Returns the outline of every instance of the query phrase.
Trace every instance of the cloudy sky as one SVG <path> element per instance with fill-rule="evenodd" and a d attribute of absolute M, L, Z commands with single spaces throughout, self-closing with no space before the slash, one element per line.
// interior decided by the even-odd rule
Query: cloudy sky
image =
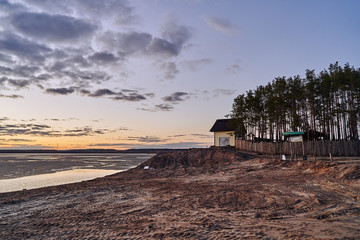
<path fill-rule="evenodd" d="M 209 130 L 216 119 L 230 113 L 233 100 L 236 96 L 281 76 L 304 75 L 306 69 L 315 69 L 317 73 L 338 61 L 342 65 L 348 62 L 358 69 L 360 61 L 360 0 L 305 0 L 301 1 L 273 0 L 223 0 L 105 0 L 0 0 L 0 148 L 113 148 L 168 147 L 173 148 L 204 147 L 212 145 L 213 139 Z"/>

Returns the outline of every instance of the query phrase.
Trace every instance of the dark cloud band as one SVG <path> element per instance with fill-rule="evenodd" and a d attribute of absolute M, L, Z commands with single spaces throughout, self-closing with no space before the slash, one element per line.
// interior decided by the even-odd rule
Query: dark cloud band
<path fill-rule="evenodd" d="M 42 13 L 22 12 L 12 16 L 11 22 L 16 29 L 20 32 L 26 35 L 36 39 L 45 40 L 56 42 L 78 40 L 84 37 L 91 35 L 96 30 L 96 26 L 93 25 L 83 20 L 72 17 L 61 15 L 53 15 Z"/>

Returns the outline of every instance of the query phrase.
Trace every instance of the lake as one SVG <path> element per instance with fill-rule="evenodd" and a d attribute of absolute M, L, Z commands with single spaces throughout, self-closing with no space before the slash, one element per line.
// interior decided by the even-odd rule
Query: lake
<path fill-rule="evenodd" d="M 8 192 L 63 184 L 88 180 L 120 172 L 135 167 L 152 157 L 154 154 L 110 153 L 0 153 L 0 192 Z"/>

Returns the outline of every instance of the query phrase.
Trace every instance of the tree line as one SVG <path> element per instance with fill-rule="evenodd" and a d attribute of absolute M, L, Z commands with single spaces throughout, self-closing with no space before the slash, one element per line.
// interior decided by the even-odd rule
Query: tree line
<path fill-rule="evenodd" d="M 282 133 L 290 131 L 294 132 L 301 131 L 316 134 L 323 139 L 338 140 L 342 139 L 349 140 L 359 140 L 360 112 L 360 68 L 356 69 L 347 63 L 342 67 L 337 62 L 334 64 L 330 64 L 329 68 L 322 71 L 317 75 L 314 70 L 307 69 L 304 79 L 298 75 L 293 77 L 278 77 L 266 85 L 258 86 L 256 89 L 247 91 L 246 94 L 241 94 L 234 99 L 231 113 L 229 115 L 233 120 L 237 128 L 236 132 L 240 138 L 247 139 L 254 137 L 258 139 L 267 139 L 273 141 L 282 141 Z"/>

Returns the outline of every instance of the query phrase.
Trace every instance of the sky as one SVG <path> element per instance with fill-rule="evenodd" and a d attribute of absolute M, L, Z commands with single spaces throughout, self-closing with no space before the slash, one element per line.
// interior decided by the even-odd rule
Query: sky
<path fill-rule="evenodd" d="M 360 68 L 360 0 L 304 0 L 300 1 L 276 0 L 104 0 L 0 0 L 0 149 L 58 149 L 103 148 L 121 149 L 136 148 L 177 148 L 208 147 L 213 145 L 213 135 L 209 131 L 216 119 L 221 119 L 231 112 L 233 100 L 236 96 L 260 85 L 264 85 L 279 76 L 291 77 L 297 75 L 304 76 L 307 68 L 318 73 L 337 61 L 342 65 L 348 63 L 356 68 Z"/>

